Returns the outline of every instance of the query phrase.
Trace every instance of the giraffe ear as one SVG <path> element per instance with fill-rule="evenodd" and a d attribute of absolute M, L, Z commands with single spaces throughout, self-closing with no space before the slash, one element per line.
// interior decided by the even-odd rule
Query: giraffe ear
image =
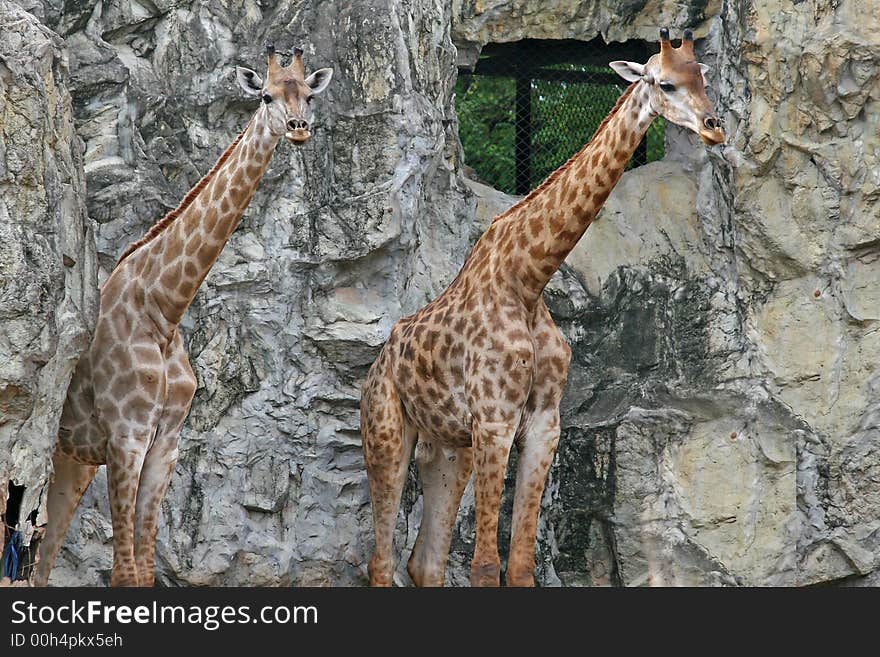
<path fill-rule="evenodd" d="M 263 84 L 261 78 L 252 70 L 242 67 L 236 67 L 236 71 L 237 79 L 239 84 L 246 94 L 253 96 L 260 96 Z"/>
<path fill-rule="evenodd" d="M 621 61 L 613 61 L 608 65 L 625 80 L 629 82 L 634 82 L 643 78 L 645 69 L 644 65 L 635 62 Z"/>
<path fill-rule="evenodd" d="M 322 93 L 327 87 L 332 77 L 333 72 L 333 68 L 323 68 L 313 72 L 309 77 L 305 79 L 305 83 L 311 88 L 313 96 Z"/>
<path fill-rule="evenodd" d="M 704 86 L 708 86 L 708 81 L 706 75 L 710 68 L 707 64 L 699 63 L 699 66 L 701 70 Z"/>

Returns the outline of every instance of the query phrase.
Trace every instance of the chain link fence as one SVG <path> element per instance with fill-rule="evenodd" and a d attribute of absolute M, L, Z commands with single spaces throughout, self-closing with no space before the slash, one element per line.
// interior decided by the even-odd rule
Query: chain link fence
<path fill-rule="evenodd" d="M 456 108 L 459 120 L 459 133 L 468 167 L 472 176 L 493 187 L 510 194 L 527 194 L 588 141 L 628 85 L 608 67 L 608 62 L 622 59 L 644 63 L 651 54 L 645 42 L 633 41 L 607 45 L 599 38 L 587 42 L 572 40 L 529 40 L 485 46 L 473 70 L 460 69 L 456 89 Z M 663 158 L 665 126 L 661 118 L 652 124 L 628 166 L 637 166 Z"/>

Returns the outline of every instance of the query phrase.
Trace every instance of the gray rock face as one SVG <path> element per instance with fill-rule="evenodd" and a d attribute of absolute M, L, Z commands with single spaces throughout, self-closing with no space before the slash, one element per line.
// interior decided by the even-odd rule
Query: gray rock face
<path fill-rule="evenodd" d="M 321 125 L 305 148 L 280 147 L 256 197 L 188 314 L 183 327 L 200 386 L 182 438 L 180 460 L 165 504 L 158 548 L 158 576 L 164 584 L 362 584 L 372 543 L 371 517 L 358 428 L 359 383 L 395 320 L 417 309 L 448 285 L 482 226 L 514 200 L 463 179 L 451 94 L 456 61 L 468 61 L 484 43 L 522 38 L 655 38 L 657 25 L 695 29 L 729 143 L 708 153 L 687 135 L 671 130 L 667 160 L 628 172 L 545 296 L 575 352 L 563 412 L 563 437 L 543 503 L 538 545 L 538 582 L 547 585 L 876 583 L 880 568 L 878 467 L 877 272 L 880 34 L 862 17 L 880 13 L 878 3 L 603 2 L 459 1 L 452 4 L 422 0 L 222 5 L 67 2 L 47 1 L 31 9 L 66 41 L 77 131 L 84 144 L 88 215 L 97 222 L 98 261 L 106 270 L 126 245 L 179 200 L 236 134 L 255 107 L 236 91 L 233 65 L 262 66 L 262 43 L 271 39 L 283 53 L 302 44 L 308 68 L 335 67 L 333 83 L 316 108 Z M 75 520 L 52 583 L 99 584 L 108 582 L 111 536 L 104 478 L 99 475 Z M 455 532 L 447 582 L 466 585 L 473 545 L 473 495 L 467 489 Z M 404 567 L 422 515 L 418 482 L 411 477 L 398 526 L 399 583 L 409 583 Z M 53 285 L 45 306 L 44 324 L 57 327 L 62 285 Z M 502 505 L 501 548 L 505 553 L 513 491 L 509 485 Z M 20 406 L 17 417 L 45 423 L 58 416 Z M 43 389 L 59 405 L 65 380 Z M 85 267 L 86 238 L 71 257 Z M 43 474 L 49 458 L 31 445 Z M 27 207 L 55 207 L 40 196 Z M 95 293 L 84 284 L 75 300 Z M 42 161 L 44 149 L 21 160 Z"/>
<path fill-rule="evenodd" d="M 864 16 L 876 16 L 880 5 L 875 1 L 859 4 L 827 2 L 784 9 L 785 22 L 780 21 L 776 2 L 747 11 L 733 2 L 714 40 L 718 51 L 719 91 L 737 128 L 727 166 L 714 166 L 715 185 L 701 197 L 706 209 L 718 208 L 725 217 L 712 241 L 731 252 L 730 280 L 736 280 L 736 298 L 742 309 L 743 355 L 737 367 L 758 389 L 806 426 L 789 437 L 796 449 L 797 507 L 791 534 L 796 543 L 797 584 L 869 575 L 880 567 L 877 425 L 878 382 L 876 322 L 880 314 L 876 289 L 877 238 L 880 215 L 878 104 L 880 100 L 880 34 Z"/>
<path fill-rule="evenodd" d="M 489 42 L 510 42 L 525 39 L 567 39 L 590 40 L 601 35 L 606 42 L 644 39 L 650 42 L 656 41 L 658 28 L 664 26 L 681 29 L 689 26 L 698 38 L 705 36 L 713 19 L 718 15 L 722 3 L 718 0 L 692 0 L 685 2 L 662 0 L 651 2 L 644 0 L 595 0 L 591 2 L 575 2 L 571 0 L 453 0 L 453 38 L 458 49 L 459 64 L 472 65 L 476 60 L 482 47 Z"/>
<path fill-rule="evenodd" d="M 0 0 L 0 492 L 0 515 L 6 512 L 9 484 L 19 487 L 12 503 L 21 505 L 17 513 L 26 543 L 35 529 L 32 522 L 51 469 L 51 456 L 66 389 L 78 358 L 88 343 L 88 331 L 97 303 L 94 238 L 85 210 L 85 183 L 80 141 L 74 131 L 67 58 L 61 39 L 14 3 Z"/>

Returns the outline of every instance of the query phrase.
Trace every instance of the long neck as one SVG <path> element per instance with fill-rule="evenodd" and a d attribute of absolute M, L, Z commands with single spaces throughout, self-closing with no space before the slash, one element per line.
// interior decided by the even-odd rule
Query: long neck
<path fill-rule="evenodd" d="M 221 156 L 222 163 L 199 183 L 193 190 L 201 189 L 176 219 L 160 234 L 147 245 L 149 264 L 146 269 L 153 281 L 150 291 L 162 314 L 169 322 L 176 324 L 180 322 L 186 310 L 192 302 L 198 289 L 238 224 L 268 166 L 279 137 L 272 135 L 268 128 L 266 107 L 262 106 L 229 152 Z"/>
<path fill-rule="evenodd" d="M 535 303 L 546 285 L 594 219 L 621 176 L 627 163 L 644 136 L 654 116 L 650 106 L 648 85 L 640 80 L 629 87 L 587 145 L 522 201 L 496 220 L 497 243 L 509 243 L 509 256 L 503 264 L 508 276 L 514 276 L 526 303 Z"/>

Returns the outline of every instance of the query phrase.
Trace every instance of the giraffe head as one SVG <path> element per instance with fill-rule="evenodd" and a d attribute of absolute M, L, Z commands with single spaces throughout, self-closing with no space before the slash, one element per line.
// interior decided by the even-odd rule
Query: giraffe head
<path fill-rule="evenodd" d="M 323 68 L 315 71 L 306 78 L 302 58 L 303 50 L 297 47 L 289 64 L 283 67 L 278 63 L 274 45 L 267 45 L 268 67 L 265 82 L 252 70 L 242 67 L 236 67 L 238 81 L 243 90 L 249 95 L 261 98 L 263 104 L 259 112 L 265 112 L 269 128 L 272 133 L 279 136 L 283 134 L 291 143 L 303 143 L 311 137 L 310 129 L 313 119 L 311 99 L 326 89 L 332 76 L 333 68 Z"/>
<path fill-rule="evenodd" d="M 660 29 L 660 52 L 652 56 L 644 65 L 633 62 L 619 61 L 611 62 L 610 66 L 622 77 L 631 83 L 641 79 L 648 84 L 651 108 L 653 112 L 676 124 L 689 129 L 698 134 L 706 145 L 716 145 L 722 143 L 725 138 L 720 122 L 705 92 L 705 72 L 709 69 L 706 65 L 695 61 L 693 35 L 690 30 L 686 30 L 680 46 L 675 49 L 670 42 L 668 29 Z"/>

